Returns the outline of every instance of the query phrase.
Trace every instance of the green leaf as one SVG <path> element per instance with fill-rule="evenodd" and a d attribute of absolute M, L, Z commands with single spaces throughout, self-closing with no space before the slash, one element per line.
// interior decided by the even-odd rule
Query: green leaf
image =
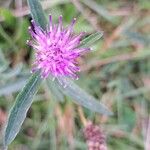
<path fill-rule="evenodd" d="M 28 0 L 28 4 L 30 8 L 32 17 L 37 24 L 37 26 L 38 24 L 41 28 L 46 29 L 47 22 L 46 17 L 42 8 L 41 3 L 37 0 Z"/>
<path fill-rule="evenodd" d="M 112 115 L 112 114 L 103 104 L 99 102 L 93 97 L 87 93 L 72 81 L 71 80 L 67 78 L 61 78 L 63 77 L 59 78 L 59 80 L 62 84 L 61 83 L 59 87 L 62 92 L 72 98 L 73 98 L 74 102 L 75 102 L 91 110 L 91 111 L 106 115 Z M 56 80 L 55 82 L 57 82 Z M 64 86 L 65 84 L 65 88 Z"/>
<path fill-rule="evenodd" d="M 62 102 L 64 101 L 64 96 L 62 92 L 60 90 L 58 86 L 59 86 L 57 83 L 52 81 L 53 80 L 47 79 L 46 82 L 47 80 L 47 85 L 54 98 L 55 99 Z"/>
<path fill-rule="evenodd" d="M 90 35 L 81 41 L 80 45 L 77 47 L 90 47 L 91 46 L 96 42 L 103 36 L 103 32 L 97 32 L 95 33 L 94 33 Z"/>
<path fill-rule="evenodd" d="M 14 105 L 11 110 L 6 127 L 4 139 L 4 145 L 6 146 L 10 144 L 14 139 L 18 133 L 24 120 L 25 120 L 27 112 L 31 105 L 33 101 L 33 96 L 35 95 L 42 80 L 40 76 L 40 72 L 36 72 L 38 73 L 33 74 L 23 89 L 19 94 L 16 99 L 16 101 Z M 28 0 L 28 3 L 30 7 L 32 16 L 35 21 L 41 28 L 45 29 L 46 27 L 47 22 L 41 5 L 38 0 Z"/>
<path fill-rule="evenodd" d="M 5 146 L 9 145 L 14 139 L 18 133 L 24 120 L 25 120 L 27 112 L 31 105 L 33 101 L 33 96 L 35 95 L 42 80 L 41 81 L 40 73 L 38 72 L 34 74 L 33 74 L 26 85 L 25 86 L 19 94 L 16 99 L 16 101 L 14 105 L 11 110 L 7 124 L 5 132 L 4 143 Z"/>

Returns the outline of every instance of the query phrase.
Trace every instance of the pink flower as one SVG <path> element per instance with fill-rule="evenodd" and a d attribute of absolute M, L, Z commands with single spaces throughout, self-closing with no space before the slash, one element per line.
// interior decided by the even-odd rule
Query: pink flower
<path fill-rule="evenodd" d="M 49 19 L 49 25 L 45 31 L 38 26 L 36 25 L 34 21 L 30 22 L 32 23 L 32 27 L 29 27 L 29 31 L 32 37 L 32 40 L 28 40 L 27 43 L 31 46 L 32 46 L 35 51 L 35 61 L 33 65 L 34 66 L 32 70 L 33 71 L 41 70 L 41 75 L 43 78 L 47 78 L 50 74 L 51 75 L 55 78 L 54 79 L 62 76 L 74 78 L 72 79 L 78 79 L 76 72 L 80 72 L 80 68 L 78 67 L 77 58 L 84 54 L 86 52 L 90 50 L 89 48 L 78 48 L 79 45 L 84 33 L 80 33 L 79 35 L 74 35 L 73 31 L 73 27 L 75 23 L 76 19 L 74 18 L 71 24 L 66 28 L 65 29 L 62 25 L 62 16 L 59 17 L 59 21 L 58 25 L 56 24 L 52 24 L 52 17 L 50 14 Z"/>
<path fill-rule="evenodd" d="M 106 140 L 106 136 L 105 135 L 99 126 L 93 124 L 92 122 L 88 122 L 85 127 L 84 132 L 84 136 L 86 140 L 88 148 L 88 150 L 107 150 Z"/>

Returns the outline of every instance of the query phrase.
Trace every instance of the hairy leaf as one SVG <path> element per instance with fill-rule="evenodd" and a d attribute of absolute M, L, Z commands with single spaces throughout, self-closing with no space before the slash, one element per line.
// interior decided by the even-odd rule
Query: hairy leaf
<path fill-rule="evenodd" d="M 42 80 L 40 76 L 40 72 L 36 72 L 38 73 L 33 74 L 31 78 L 30 78 L 28 82 L 23 89 L 19 94 L 16 99 L 16 102 L 12 108 L 12 109 L 9 116 L 8 121 L 5 132 L 4 143 L 5 146 L 9 145 L 14 139 L 18 133 L 23 122 L 25 120 L 26 114 L 32 103 L 33 99 L 33 97 L 37 91 L 40 84 Z M 41 5 L 38 0 L 28 0 L 28 3 L 30 7 L 31 13 L 32 16 L 35 21 L 41 28 L 45 29 L 46 27 L 47 22 Z"/>
<path fill-rule="evenodd" d="M 25 120 L 27 112 L 31 105 L 33 101 L 33 97 L 37 91 L 40 84 L 42 80 L 41 81 L 40 73 L 38 72 L 34 74 L 33 74 L 26 85 L 25 86 L 19 94 L 16 99 L 16 101 L 14 105 L 11 110 L 8 121 L 5 132 L 4 143 L 4 145 L 9 145 L 14 139 L 18 133 L 24 120 Z"/>
<path fill-rule="evenodd" d="M 93 44 L 99 40 L 103 35 L 103 32 L 97 32 L 95 33 L 94 33 L 90 35 L 81 41 L 80 45 L 77 47 L 89 47 L 93 45 L 91 44 Z"/>
<path fill-rule="evenodd" d="M 37 26 L 38 24 L 41 28 L 46 29 L 47 21 L 43 10 L 40 2 L 38 1 L 40 0 L 28 0 L 28 4 L 30 8 L 32 17 L 37 24 Z"/>
<path fill-rule="evenodd" d="M 47 81 L 47 85 L 50 91 L 56 100 L 61 101 L 61 102 L 64 101 L 64 96 L 62 92 L 61 91 L 58 86 L 59 86 L 58 83 L 54 82 L 50 79 L 45 80 Z"/>
<path fill-rule="evenodd" d="M 87 93 L 76 84 L 74 82 L 67 78 L 61 78 L 63 77 L 59 78 L 60 83 L 61 82 L 60 86 L 60 90 L 65 94 L 72 98 L 74 101 L 75 102 L 91 110 L 91 111 L 100 113 L 106 115 L 112 115 L 112 114 L 104 105 L 99 102 L 93 97 Z"/>

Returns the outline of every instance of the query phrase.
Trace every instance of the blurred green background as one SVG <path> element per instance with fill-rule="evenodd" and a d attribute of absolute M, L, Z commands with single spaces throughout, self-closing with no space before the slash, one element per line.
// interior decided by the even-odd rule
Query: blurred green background
<path fill-rule="evenodd" d="M 80 107 L 72 102 L 69 98 L 57 93 L 57 97 L 52 93 L 47 85 L 43 82 L 38 93 L 35 97 L 32 106 L 29 111 L 26 119 L 17 137 L 10 146 L 9 150 L 87 150 L 86 142 L 83 136 L 83 125 L 82 114 L 87 119 L 100 126 L 103 130 L 107 137 L 107 145 L 109 150 L 144 150 L 146 138 L 148 136 L 146 131 L 148 123 L 148 118 L 150 111 L 150 48 L 150 15 L 150 2 L 147 0 L 42 0 L 41 3 L 47 15 L 51 13 L 56 23 L 60 14 L 63 18 L 64 25 L 69 24 L 73 17 L 77 17 L 77 23 L 75 27 L 75 33 L 85 31 L 90 34 L 96 31 L 103 31 L 104 35 L 102 39 L 93 46 L 93 51 L 79 60 L 82 70 L 80 74 L 80 79 L 76 82 L 88 92 L 105 104 L 115 115 L 108 117 L 93 113 L 86 109 Z M 28 32 L 28 28 L 31 18 L 28 6 L 26 0 L 0 0 L 0 148 L 2 145 L 2 139 L 3 129 L 9 110 L 13 104 L 16 96 L 21 89 L 25 84 L 30 75 L 30 71 L 34 56 L 34 52 L 30 47 L 26 45 L 26 40 L 30 38 Z M 79 111 L 82 110 L 83 114 Z"/>

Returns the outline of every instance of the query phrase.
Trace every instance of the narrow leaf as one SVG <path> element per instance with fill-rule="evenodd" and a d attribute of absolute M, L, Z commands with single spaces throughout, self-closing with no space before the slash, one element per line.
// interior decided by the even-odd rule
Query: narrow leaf
<path fill-rule="evenodd" d="M 77 47 L 90 47 L 91 46 L 96 42 L 103 36 L 103 32 L 97 32 L 95 33 L 94 33 L 90 35 L 81 41 L 81 44 Z"/>
<path fill-rule="evenodd" d="M 40 2 L 38 1 L 40 0 L 28 0 L 28 4 L 30 8 L 32 17 L 37 24 L 37 26 L 38 24 L 41 28 L 46 29 L 47 22 L 46 17 L 43 10 Z"/>
<path fill-rule="evenodd" d="M 64 96 L 62 92 L 60 90 L 58 86 L 59 86 L 55 81 L 54 83 L 51 79 L 47 79 L 47 85 L 50 90 L 50 91 L 54 97 L 54 99 L 55 99 L 62 102 L 64 101 Z"/>
<path fill-rule="evenodd" d="M 62 85 L 59 86 L 60 90 L 65 94 L 72 98 L 73 98 L 74 101 L 82 106 L 83 106 L 89 109 L 94 112 L 97 112 L 101 114 L 108 115 L 112 115 L 112 114 L 103 104 L 99 102 L 93 97 L 87 93 L 72 81 L 71 80 L 67 78 L 61 78 L 63 77 L 59 78 L 59 81 L 61 81 Z M 65 84 L 65 88 L 64 86 Z"/>
<path fill-rule="evenodd" d="M 40 84 L 42 80 L 41 81 L 40 73 L 38 72 L 34 74 L 33 74 L 29 80 L 28 82 L 23 89 L 19 94 L 16 99 L 16 101 L 14 105 L 11 110 L 8 121 L 7 126 L 5 132 L 4 143 L 5 145 L 9 145 L 14 139 L 18 133 L 24 120 L 25 120 L 27 112 L 31 105 L 33 101 L 33 97 L 37 91 Z"/>
<path fill-rule="evenodd" d="M 10 144 L 14 139 L 18 133 L 24 120 L 25 120 L 27 112 L 31 105 L 33 101 L 33 96 L 35 95 L 42 80 L 40 76 L 40 72 L 36 72 L 38 73 L 33 74 L 23 89 L 19 94 L 16 99 L 16 101 L 14 105 L 11 110 L 5 132 L 4 141 L 4 145 L 6 146 Z M 47 22 L 41 5 L 39 1 L 37 0 L 28 0 L 28 2 L 31 12 L 31 14 L 33 18 L 37 25 L 38 25 L 45 30 Z"/>

